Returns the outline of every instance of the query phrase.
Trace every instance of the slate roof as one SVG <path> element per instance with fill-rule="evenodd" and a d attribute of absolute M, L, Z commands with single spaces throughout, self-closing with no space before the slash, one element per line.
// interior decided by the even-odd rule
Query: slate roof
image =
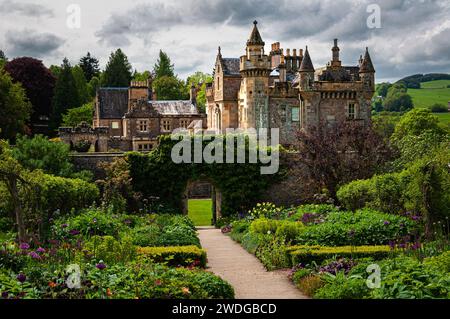
<path fill-rule="evenodd" d="M 223 66 L 225 75 L 239 75 L 240 73 L 240 62 L 239 58 L 222 58 Z"/>
<path fill-rule="evenodd" d="M 250 37 L 247 42 L 247 45 L 265 45 L 264 41 L 263 41 L 261 36 L 257 27 L 257 21 L 254 21 L 254 26 L 251 34 Z"/>
<path fill-rule="evenodd" d="M 368 51 L 368 48 L 366 48 L 366 50 L 364 58 L 360 68 L 360 72 L 370 73 L 371 72 L 375 72 L 375 71 L 370 55 Z"/>
<path fill-rule="evenodd" d="M 309 53 L 308 48 L 307 46 L 302 61 L 302 62 L 300 66 L 299 71 L 306 71 L 304 72 L 314 71 L 314 69 Z"/>
<path fill-rule="evenodd" d="M 103 119 L 117 119 L 122 118 L 128 109 L 128 88 L 101 88 L 98 90 L 99 110 L 99 117 Z"/>
<path fill-rule="evenodd" d="M 199 114 L 197 109 L 195 105 L 189 100 L 185 101 L 152 101 L 150 102 L 156 111 L 162 115 L 195 115 Z"/>

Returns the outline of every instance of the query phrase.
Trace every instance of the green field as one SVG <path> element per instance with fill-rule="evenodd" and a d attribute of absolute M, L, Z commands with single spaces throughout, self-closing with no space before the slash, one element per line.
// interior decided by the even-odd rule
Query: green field
<path fill-rule="evenodd" d="M 426 108 L 432 105 L 437 103 L 447 105 L 450 100 L 450 88 L 447 88 L 447 85 L 450 85 L 450 80 L 439 80 L 435 81 L 425 82 L 421 83 L 421 89 L 408 89 L 408 94 L 411 95 L 415 107 Z"/>
<path fill-rule="evenodd" d="M 212 212 L 212 199 L 189 199 L 188 204 L 188 213 L 189 217 L 194 221 L 195 226 L 211 226 Z"/>
<path fill-rule="evenodd" d="M 441 104 L 447 106 L 450 99 L 450 88 L 446 88 L 450 84 L 450 80 L 435 80 L 437 81 L 421 82 L 421 89 L 408 89 L 408 94 L 413 98 L 414 107 L 423 108 L 427 108 L 436 103 Z M 440 118 L 441 122 L 445 125 L 450 125 L 450 113 L 433 113 Z"/>

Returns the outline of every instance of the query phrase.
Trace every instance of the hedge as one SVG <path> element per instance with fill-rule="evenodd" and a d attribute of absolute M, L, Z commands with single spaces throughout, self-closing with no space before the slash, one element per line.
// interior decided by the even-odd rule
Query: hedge
<path fill-rule="evenodd" d="M 380 259 L 388 257 L 391 254 L 399 252 L 394 250 L 393 250 L 388 246 L 343 246 L 337 247 L 315 246 L 291 246 L 286 251 L 289 255 L 293 266 L 301 263 L 305 264 L 309 264 L 313 262 L 319 263 L 327 259 L 335 257 L 359 258 L 366 257 L 371 257 L 375 259 Z"/>
<path fill-rule="evenodd" d="M 189 266 L 197 262 L 199 267 L 205 268 L 207 262 L 206 251 L 195 246 L 177 246 L 175 247 L 140 247 L 137 249 L 138 253 L 141 257 L 149 259 L 154 262 L 159 263 L 166 263 L 170 266 Z"/>

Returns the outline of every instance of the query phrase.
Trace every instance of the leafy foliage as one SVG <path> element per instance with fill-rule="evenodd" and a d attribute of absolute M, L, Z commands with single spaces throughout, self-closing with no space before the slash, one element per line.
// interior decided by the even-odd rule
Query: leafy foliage
<path fill-rule="evenodd" d="M 75 127 L 83 122 L 90 123 L 92 123 L 93 119 L 93 104 L 91 103 L 87 103 L 78 108 L 70 109 L 66 112 L 68 113 L 63 115 L 63 121 L 62 125 L 66 127 Z"/>
<path fill-rule="evenodd" d="M 206 252 L 196 246 L 176 246 L 174 247 L 142 247 L 138 249 L 138 253 L 148 259 L 154 262 L 161 263 L 165 263 L 171 266 L 188 266 L 192 264 L 202 267 L 206 267 Z"/>
<path fill-rule="evenodd" d="M 132 78 L 132 68 L 129 62 L 127 57 L 121 49 L 117 49 L 116 51 L 111 53 L 108 63 L 105 70 L 102 74 L 101 80 L 102 86 L 107 87 L 128 87 Z"/>
<path fill-rule="evenodd" d="M 47 69 L 41 61 L 30 57 L 21 57 L 10 61 L 5 65 L 5 69 L 11 76 L 15 83 L 20 83 L 25 90 L 27 96 L 32 106 L 31 122 L 34 123 L 38 121 L 41 116 L 50 117 L 52 110 L 51 106 L 56 82 L 56 78 L 52 74 L 49 69 Z"/>
<path fill-rule="evenodd" d="M 27 130 L 25 126 L 30 117 L 31 106 L 26 95 L 26 92 L 23 88 L 20 83 L 13 83 L 11 76 L 0 67 L 0 138 L 12 140 L 19 133 L 23 133 Z"/>
<path fill-rule="evenodd" d="M 53 99 L 53 109 L 51 121 L 51 125 L 52 129 L 57 129 L 60 125 L 62 121 L 62 116 L 66 113 L 68 109 L 81 107 L 82 103 L 77 86 L 77 83 L 74 77 L 72 72 L 72 68 L 67 58 L 65 58 L 61 67 L 60 75 L 59 73 L 55 87 L 55 91 Z"/>
<path fill-rule="evenodd" d="M 82 57 L 80 60 L 79 65 L 83 71 L 85 77 L 88 82 L 90 82 L 93 77 L 98 77 L 100 73 L 99 66 L 99 61 L 95 57 L 91 56 L 90 52 L 87 52 L 86 56 Z"/>

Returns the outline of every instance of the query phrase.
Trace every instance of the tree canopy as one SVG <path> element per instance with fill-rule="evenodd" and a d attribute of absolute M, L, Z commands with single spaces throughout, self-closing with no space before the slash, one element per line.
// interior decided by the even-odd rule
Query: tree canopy
<path fill-rule="evenodd" d="M 38 121 L 42 115 L 43 116 L 50 117 L 52 110 L 52 102 L 56 80 L 55 76 L 51 73 L 49 69 L 45 67 L 42 61 L 29 57 L 21 57 L 10 61 L 5 65 L 5 69 L 11 76 L 14 82 L 20 82 L 25 91 L 28 98 L 32 106 L 31 122 L 34 123 Z"/>
<path fill-rule="evenodd" d="M 62 121 L 62 115 L 65 114 L 68 109 L 80 107 L 82 104 L 80 99 L 76 81 L 73 75 L 71 66 L 67 58 L 65 58 L 61 67 L 61 72 L 56 83 L 54 96 L 53 101 L 53 112 L 52 116 L 51 125 L 52 129 L 57 129 L 60 125 Z"/>
<path fill-rule="evenodd" d="M 170 58 L 169 57 L 166 53 L 161 50 L 160 49 L 159 57 L 154 67 L 153 73 L 154 73 L 156 79 L 166 76 L 167 77 L 173 77 L 175 76 L 174 71 L 174 66 L 171 62 Z"/>
<path fill-rule="evenodd" d="M 132 67 L 129 62 L 127 57 L 120 48 L 111 54 L 110 58 L 105 70 L 102 75 L 101 84 L 105 87 L 128 87 L 132 78 Z"/>
<path fill-rule="evenodd" d="M 175 77 L 163 76 L 158 78 L 153 81 L 153 88 L 156 94 L 158 100 L 180 100 L 188 98 L 188 94 L 184 83 L 180 80 Z"/>
<path fill-rule="evenodd" d="M 92 103 L 88 103 L 78 108 L 69 109 L 66 114 L 63 115 L 63 124 L 61 124 L 65 127 L 75 127 L 81 123 L 82 122 L 92 123 L 93 119 L 93 105 Z"/>
<path fill-rule="evenodd" d="M 29 120 L 31 111 L 31 106 L 26 95 L 26 92 L 20 83 L 13 83 L 11 76 L 0 67 L 0 138 L 12 140 L 19 133 L 25 133 L 26 129 L 26 122 Z"/>
<path fill-rule="evenodd" d="M 91 56 L 90 52 L 87 52 L 86 56 L 85 56 L 80 59 L 79 65 L 83 71 L 87 82 L 91 81 L 91 80 L 94 76 L 98 77 L 100 73 L 99 65 L 99 61 L 95 57 Z"/>

